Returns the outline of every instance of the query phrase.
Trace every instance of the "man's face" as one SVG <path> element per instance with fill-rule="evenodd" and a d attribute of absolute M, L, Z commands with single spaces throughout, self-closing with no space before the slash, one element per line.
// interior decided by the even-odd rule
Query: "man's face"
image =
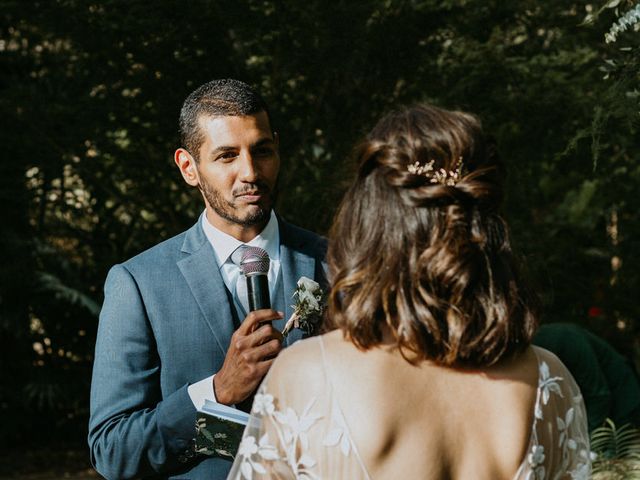
<path fill-rule="evenodd" d="M 199 187 L 206 200 L 209 221 L 224 232 L 229 228 L 262 227 L 268 220 L 274 200 L 274 190 L 280 164 L 277 146 L 277 140 L 272 133 L 267 115 L 264 111 L 253 115 L 243 116 L 200 116 L 199 123 L 204 139 L 198 153 L 199 160 L 197 166 Z"/>

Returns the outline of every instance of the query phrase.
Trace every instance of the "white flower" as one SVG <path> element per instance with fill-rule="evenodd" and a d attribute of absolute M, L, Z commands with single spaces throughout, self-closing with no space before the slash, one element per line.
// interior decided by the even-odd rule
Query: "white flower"
<path fill-rule="evenodd" d="M 247 436 L 242 439 L 238 451 L 238 455 L 245 457 L 250 457 L 254 454 L 258 452 L 258 446 L 256 445 L 256 441 L 255 437 L 251 436 Z"/>
<path fill-rule="evenodd" d="M 316 462 L 309 454 L 305 453 L 303 454 L 302 454 L 298 461 L 298 465 L 301 465 L 302 467 L 307 469 L 312 467 L 315 466 Z"/>
<path fill-rule="evenodd" d="M 272 415 L 275 409 L 274 404 L 274 399 L 273 395 L 269 394 L 261 394 L 259 393 L 255 395 L 253 404 L 252 409 L 252 413 L 256 412 L 255 413 L 263 415 Z"/>
<path fill-rule="evenodd" d="M 253 476 L 253 470 L 252 465 L 251 463 L 247 461 L 243 461 L 240 468 L 242 475 L 243 478 L 247 480 L 252 480 Z"/>
<path fill-rule="evenodd" d="M 542 378 L 539 381 L 539 387 L 542 393 L 542 399 L 545 406 L 548 402 L 550 397 L 550 392 L 556 393 L 561 397 L 563 397 L 558 381 L 563 381 L 562 377 L 551 377 L 549 368 L 546 362 L 542 362 L 540 366 L 540 373 Z"/>
<path fill-rule="evenodd" d="M 540 445 L 534 445 L 531 450 L 527 458 L 529 464 L 532 468 L 532 470 L 527 476 L 527 480 L 544 480 L 546 471 L 543 463 L 545 459 L 544 447 Z"/>
<path fill-rule="evenodd" d="M 339 407 L 334 399 L 334 404 L 332 410 L 332 427 L 323 440 L 323 446 L 335 446 L 339 444 L 341 452 L 345 457 L 349 456 L 351 445 L 346 423 L 342 415 L 341 415 Z"/>
<path fill-rule="evenodd" d="M 298 303 L 302 306 L 313 311 L 320 311 L 320 306 L 319 301 L 321 297 L 319 294 L 321 291 L 319 283 L 318 283 L 313 280 L 303 276 L 297 282 L 298 289 L 297 290 Z"/>
<path fill-rule="evenodd" d="M 559 441 L 559 445 L 562 446 L 567 438 L 569 430 L 569 428 L 573 421 L 574 417 L 574 408 L 571 408 L 566 412 L 565 419 L 558 417 L 556 419 L 557 428 L 560 433 Z M 575 444 L 575 441 L 571 440 L 569 441 Z M 571 448 L 570 444 L 568 448 Z"/>
<path fill-rule="evenodd" d="M 321 320 L 324 309 L 324 293 L 319 284 L 313 280 L 306 277 L 301 277 L 298 281 L 293 296 L 295 303 L 293 306 L 293 312 L 281 333 L 286 337 L 293 328 L 299 328 L 305 331 L 307 335 L 312 334 L 316 326 Z"/>
<path fill-rule="evenodd" d="M 302 288 L 307 291 L 312 292 L 316 292 L 319 290 L 320 286 L 318 283 L 313 280 L 308 278 L 308 277 L 303 276 L 297 281 L 297 286 Z"/>
<path fill-rule="evenodd" d="M 349 439 L 344 429 L 340 427 L 336 427 L 331 430 L 324 439 L 323 444 L 325 446 L 334 446 L 340 444 L 340 449 L 342 453 L 345 457 L 349 455 L 350 451 L 350 444 Z"/>
<path fill-rule="evenodd" d="M 575 480 L 588 480 L 590 477 L 590 466 L 587 464 L 580 464 L 574 471 L 570 472 L 571 478 Z"/>
<path fill-rule="evenodd" d="M 545 480 L 545 476 L 546 472 L 545 468 L 543 465 L 539 465 L 541 466 L 536 467 L 534 471 L 536 480 Z"/>
<path fill-rule="evenodd" d="M 579 459 L 575 469 L 569 472 L 573 480 L 588 480 L 591 476 L 591 462 L 595 460 L 596 457 L 594 453 L 586 449 L 581 449 L 578 454 Z"/>
<path fill-rule="evenodd" d="M 275 446 L 270 444 L 269 441 L 268 433 L 265 433 L 261 438 L 259 442 L 258 453 L 264 460 L 277 460 L 279 457 L 277 450 Z"/>
<path fill-rule="evenodd" d="M 542 465 L 539 466 L 534 468 L 530 471 L 528 472 L 526 477 L 525 480 L 545 480 L 545 476 L 546 472 L 545 467 Z"/>
<path fill-rule="evenodd" d="M 257 453 L 263 460 L 276 460 L 279 458 L 276 447 L 269 444 L 268 434 L 265 433 L 261 438 L 258 445 L 254 436 L 247 436 L 243 438 L 238 450 L 238 454 L 243 459 L 240 468 L 242 476 L 245 480 L 252 480 L 254 471 L 263 475 L 267 473 L 265 467 L 259 462 L 256 461 L 251 457 Z"/>
<path fill-rule="evenodd" d="M 298 304 L 303 308 L 299 309 L 310 310 L 320 312 L 320 304 L 319 302 L 322 298 L 320 284 L 314 280 L 306 277 L 301 277 L 298 281 L 298 289 L 295 291 L 298 298 Z"/>
<path fill-rule="evenodd" d="M 528 461 L 531 466 L 535 467 L 543 463 L 545 459 L 544 447 L 540 445 L 534 445 L 531 450 L 530 454 L 528 456 Z"/>
<path fill-rule="evenodd" d="M 320 306 L 318 301 L 315 295 L 311 291 L 305 290 L 301 290 L 298 294 L 298 298 L 301 304 L 306 304 L 307 308 L 315 311 L 319 310 Z"/>
<path fill-rule="evenodd" d="M 286 413 L 279 411 L 274 412 L 274 416 L 278 422 L 288 429 L 284 432 L 285 442 L 288 444 L 294 442 L 296 438 L 300 439 L 303 449 L 308 449 L 309 441 L 307 433 L 313 424 L 323 416 L 310 413 L 311 406 L 316 399 L 312 399 L 299 417 L 292 408 L 287 408 Z"/>

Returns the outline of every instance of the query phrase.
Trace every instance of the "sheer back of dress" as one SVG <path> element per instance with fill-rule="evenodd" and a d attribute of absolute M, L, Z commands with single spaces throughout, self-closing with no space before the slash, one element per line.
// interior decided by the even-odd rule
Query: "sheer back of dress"
<path fill-rule="evenodd" d="M 540 478 L 540 465 L 549 473 L 573 466 L 572 456 L 558 453 L 560 432 L 538 417 L 555 420 L 561 410 L 566 418 L 569 407 L 574 409 L 569 424 L 579 427 L 584 412 L 580 402 L 572 403 L 580 394 L 560 362 L 545 351 L 532 349 L 514 364 L 478 372 L 462 372 L 427 364 L 412 366 L 394 352 L 381 349 L 362 352 L 334 333 L 300 342 L 281 354 L 256 395 L 251 419 L 229 478 L 259 479 L 268 478 L 278 479 L 459 478 Z M 572 432 L 572 442 L 584 448 L 586 425 L 584 431 Z M 554 375 L 545 377 L 540 370 L 540 356 Z M 556 387 L 547 381 L 559 376 L 570 379 Z M 539 446 L 547 448 L 548 455 L 542 459 Z M 545 378 L 548 395 L 539 387 Z"/>

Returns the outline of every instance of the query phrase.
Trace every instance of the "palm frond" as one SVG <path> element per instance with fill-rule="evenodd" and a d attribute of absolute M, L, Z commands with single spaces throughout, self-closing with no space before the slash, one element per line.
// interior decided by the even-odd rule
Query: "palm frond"
<path fill-rule="evenodd" d="M 597 480 L 627 480 L 640 479 L 640 431 L 629 424 L 617 427 L 611 419 L 607 419 L 604 425 L 594 430 L 591 434 L 591 449 L 596 455 L 593 465 L 593 478 Z"/>
<path fill-rule="evenodd" d="M 80 291 L 63 283 L 59 278 L 52 274 L 47 272 L 37 272 L 37 277 L 40 290 L 51 293 L 58 299 L 68 303 L 68 304 L 85 308 L 93 315 L 97 317 L 100 311 L 100 305 L 87 295 Z"/>

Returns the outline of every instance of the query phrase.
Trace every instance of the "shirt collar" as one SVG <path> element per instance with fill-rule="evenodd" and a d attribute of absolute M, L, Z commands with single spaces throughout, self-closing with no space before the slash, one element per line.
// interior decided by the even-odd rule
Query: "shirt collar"
<path fill-rule="evenodd" d="M 271 210 L 270 218 L 264 229 L 255 237 L 251 241 L 244 243 L 214 227 L 207 219 L 205 210 L 201 217 L 202 227 L 207 238 L 213 248 L 218 266 L 221 267 L 226 263 L 230 255 L 241 245 L 246 245 L 259 247 L 265 250 L 271 260 L 279 261 L 279 227 L 277 218 L 273 210 Z"/>

